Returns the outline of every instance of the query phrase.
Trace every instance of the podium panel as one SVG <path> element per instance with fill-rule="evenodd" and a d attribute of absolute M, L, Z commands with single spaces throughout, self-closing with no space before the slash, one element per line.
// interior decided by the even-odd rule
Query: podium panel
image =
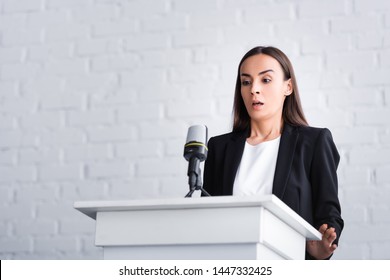
<path fill-rule="evenodd" d="M 322 235 L 274 195 L 256 197 L 211 197 L 116 201 L 75 202 L 75 208 L 96 220 L 96 234 L 95 245 L 104 247 L 104 259 L 304 259 L 306 240 L 320 240 Z"/>

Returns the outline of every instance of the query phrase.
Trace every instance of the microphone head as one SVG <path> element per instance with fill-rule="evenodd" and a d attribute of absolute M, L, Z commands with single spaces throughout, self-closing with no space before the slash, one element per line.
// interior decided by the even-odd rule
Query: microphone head
<path fill-rule="evenodd" d="M 206 145 L 207 143 L 208 131 L 206 126 L 204 125 L 193 125 L 188 129 L 187 138 L 184 150 L 184 157 L 188 160 L 192 157 L 197 157 L 200 161 L 204 161 L 207 157 L 207 150 L 208 150 Z"/>

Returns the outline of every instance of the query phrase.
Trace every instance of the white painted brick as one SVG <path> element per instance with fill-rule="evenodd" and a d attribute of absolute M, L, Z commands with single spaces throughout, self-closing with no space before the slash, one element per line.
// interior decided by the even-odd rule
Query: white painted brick
<path fill-rule="evenodd" d="M 235 26 L 239 21 L 239 11 L 235 9 L 229 10 L 224 9 L 222 10 L 204 10 L 197 12 L 192 12 L 189 15 L 189 28 L 192 29 L 215 27 Z"/>
<path fill-rule="evenodd" d="M 69 112 L 67 122 L 70 126 L 78 126 L 99 125 L 109 125 L 114 124 L 114 113 L 112 110 L 104 109 L 95 109 L 97 110 L 92 110 L 80 112 Z"/>
<path fill-rule="evenodd" d="M 165 151 L 164 155 L 169 156 L 179 157 L 183 157 L 184 147 L 186 139 L 184 138 L 180 138 L 176 139 L 172 139 L 164 142 L 164 151 Z"/>
<path fill-rule="evenodd" d="M 10 167 L 0 166 L 0 182 L 25 182 L 34 181 L 36 178 L 36 168 L 32 166 L 14 166 Z"/>
<path fill-rule="evenodd" d="M 54 42 L 64 42 L 76 40 L 83 39 L 87 38 L 89 34 L 89 26 L 79 24 L 75 23 L 67 23 L 65 24 L 64 23 L 57 25 L 47 26 L 45 29 L 45 34 L 44 38 L 45 42 L 51 43 Z"/>
<path fill-rule="evenodd" d="M 64 92 L 62 90 L 64 82 L 62 78 L 51 76 L 46 76 L 34 77 L 34 79 L 30 79 L 25 81 L 24 83 L 19 85 L 21 93 L 23 97 L 20 97 L 15 103 L 23 104 L 24 103 L 28 104 L 30 107 L 34 108 L 33 113 L 37 110 L 39 102 L 37 94 L 39 95 L 39 99 L 45 99 L 47 95 L 52 96 L 58 94 L 63 94 L 67 95 L 72 96 L 73 92 Z M 29 112 L 32 110 L 28 110 L 24 110 Z M 61 99 L 60 97 L 57 98 Z M 34 105 L 34 107 L 31 106 Z"/>
<path fill-rule="evenodd" d="M 42 10 L 43 6 L 43 1 L 41 0 L 18 1 L 7 0 L 3 0 L 2 2 L 3 12 L 7 13 L 22 12 L 28 13 L 29 12 L 34 12 Z"/>
<path fill-rule="evenodd" d="M 218 73 L 218 68 L 214 65 L 204 65 L 193 65 L 189 66 L 177 67 L 173 68 L 169 73 L 170 80 L 175 83 L 191 82 L 195 82 L 203 80 L 216 80 Z"/>
<path fill-rule="evenodd" d="M 14 226 L 14 231 L 16 236 L 20 236 L 24 237 L 27 231 L 30 235 L 45 235 L 47 236 L 55 234 L 58 232 L 56 223 L 52 220 L 19 220 Z"/>
<path fill-rule="evenodd" d="M 377 204 L 371 209 L 373 222 L 376 224 L 380 224 L 389 223 L 390 221 L 390 215 L 388 215 L 389 211 L 388 203 L 384 204 Z M 389 240 L 390 242 L 390 237 Z"/>
<path fill-rule="evenodd" d="M 39 112 L 32 114 L 25 114 L 27 115 L 21 117 L 19 121 L 19 125 L 21 129 L 26 130 L 40 130 L 44 128 L 54 129 L 61 126 L 64 122 L 63 117 L 61 112 L 56 112 L 53 111 L 49 112 Z"/>
<path fill-rule="evenodd" d="M 359 125 L 386 125 L 390 124 L 390 108 L 388 109 L 383 109 L 379 108 L 375 110 L 374 109 L 370 110 L 356 110 L 355 114 L 356 124 Z"/>
<path fill-rule="evenodd" d="M 309 18 L 313 17 L 317 18 L 327 16 L 325 17 L 346 15 L 347 9 L 346 1 L 332 0 L 326 2 L 320 1 L 308 1 L 300 2 L 298 6 L 298 18 Z"/>
<path fill-rule="evenodd" d="M 153 81 L 153 87 L 152 87 L 155 91 L 159 86 L 159 85 L 164 83 L 165 78 L 166 74 L 163 70 L 164 69 L 147 69 L 139 68 L 139 69 L 124 73 L 120 75 L 121 85 L 126 87 L 139 86 L 140 89 L 143 89 L 147 86 L 148 84 L 145 80 L 144 81 L 145 77 L 150 77 L 151 81 Z M 144 90 L 143 91 L 143 94 L 147 94 L 144 91 Z"/>
<path fill-rule="evenodd" d="M 348 126 L 351 122 L 351 116 L 349 112 L 340 110 L 329 111 L 325 111 L 319 110 L 318 109 L 314 111 L 312 110 L 306 110 L 305 113 L 307 118 L 310 125 L 318 127 L 335 127 L 333 128 L 339 127 L 343 127 Z"/>
<path fill-rule="evenodd" d="M 146 18 L 141 20 L 140 26 L 141 30 L 148 32 L 156 32 L 168 30 L 183 30 L 187 28 L 188 23 L 188 16 L 183 14 L 170 14 L 167 16 L 155 16 Z"/>
<path fill-rule="evenodd" d="M 161 142 L 157 141 L 143 141 L 141 142 L 125 143 L 121 143 L 115 144 L 114 149 L 115 150 L 114 154 L 116 158 L 133 159 L 148 157 L 160 157 L 163 153 L 163 146 Z"/>
<path fill-rule="evenodd" d="M 108 185 L 106 181 L 94 180 L 83 180 L 83 182 L 79 185 L 81 186 L 76 186 L 78 195 L 77 200 L 105 200 L 107 199 L 108 189 Z M 69 189 L 75 188 L 74 187 L 74 185 L 70 185 L 64 186 L 63 185 L 63 189 L 64 195 L 66 191 L 67 192 L 69 193 Z M 75 201 L 74 197 L 73 200 L 68 194 L 68 200 L 71 202 Z"/>
<path fill-rule="evenodd" d="M 18 203 L 23 204 L 27 204 L 32 201 L 36 203 L 51 202 L 56 199 L 59 195 L 59 188 L 58 184 L 52 183 L 54 184 L 38 183 L 26 183 L 16 191 L 15 200 Z"/>
<path fill-rule="evenodd" d="M 113 22 L 103 22 L 95 23 L 92 28 L 92 33 L 93 37 L 112 37 L 120 35 L 125 35 L 134 34 L 137 30 L 137 22 L 134 20 L 125 19 L 123 20 L 117 20 Z"/>
<path fill-rule="evenodd" d="M 86 6 L 90 6 L 92 2 L 92 0 L 86 0 L 82 1 L 74 0 L 46 0 L 45 4 L 47 4 L 45 6 L 50 9 L 76 9 L 81 8 Z"/>
<path fill-rule="evenodd" d="M 140 33 L 133 34 L 126 36 L 125 43 L 125 51 L 135 51 L 140 49 L 151 50 L 168 49 L 170 45 L 171 38 L 170 34 L 164 33 L 150 33 L 138 32 Z"/>
<path fill-rule="evenodd" d="M 43 39 L 43 32 L 41 28 L 36 28 L 20 29 L 20 26 L 17 27 L 8 29 L 3 31 L 2 38 L 2 44 L 5 46 L 15 46 L 34 45 L 42 43 Z"/>
<path fill-rule="evenodd" d="M 206 28 L 200 29 L 191 30 L 191 32 L 186 31 L 182 31 L 173 33 L 172 37 L 174 47 L 188 47 L 199 46 L 216 45 L 222 41 L 222 34 L 218 30 L 214 28 Z"/>
<path fill-rule="evenodd" d="M 91 23 L 98 22 L 114 20 L 119 17 L 120 10 L 118 6 L 108 2 L 106 3 L 100 3 L 98 2 L 93 5 L 83 6 L 72 10 L 72 17 L 75 22 L 87 23 Z"/>
<path fill-rule="evenodd" d="M 133 17 L 142 18 L 147 18 L 153 16 L 153 15 L 164 14 L 168 11 L 168 1 L 164 0 L 160 1 L 148 0 L 138 0 L 134 1 L 127 1 L 123 3 L 121 3 L 121 9 L 124 17 L 135 18 Z M 142 11 L 148 11 L 146 12 L 140 12 Z"/>
<path fill-rule="evenodd" d="M 170 50 L 162 51 L 148 50 L 139 52 L 142 60 L 142 64 L 148 65 L 152 67 L 156 66 L 161 67 L 173 66 L 180 65 L 187 65 L 191 63 L 191 59 L 192 55 L 190 50 L 184 49 L 174 49 Z"/>
<path fill-rule="evenodd" d="M 189 100 L 185 102 L 175 103 L 168 103 L 167 106 L 167 113 L 168 117 L 176 118 L 187 117 L 207 116 L 211 116 L 212 114 L 212 103 L 206 103 L 202 100 L 195 100 L 193 101 Z"/>
<path fill-rule="evenodd" d="M 332 130 L 333 136 L 336 143 L 340 145 L 368 144 L 369 145 L 377 142 L 377 136 L 376 129 L 371 127 L 357 127 L 347 128 L 343 127 L 345 128 L 337 128 Z"/>
<path fill-rule="evenodd" d="M 390 255 L 389 253 L 390 247 L 390 241 L 388 240 L 385 242 L 374 242 L 372 246 L 372 250 L 371 257 L 372 260 L 385 260 L 389 259 Z"/>
<path fill-rule="evenodd" d="M 78 41 L 75 45 L 75 52 L 77 55 L 84 56 L 92 56 L 103 55 L 109 53 L 117 53 L 121 48 L 121 42 L 115 36 L 114 38 L 84 39 L 86 40 Z"/>
<path fill-rule="evenodd" d="M 69 164 L 65 165 L 43 165 L 39 166 L 39 180 L 48 181 L 53 181 L 74 180 L 79 180 L 83 178 L 83 170 L 81 165 L 79 164 Z"/>
<path fill-rule="evenodd" d="M 24 237 L 23 238 L 17 237 L 19 238 L 11 237 L 7 237 L 5 238 L 1 238 L 0 241 L 0 252 L 3 253 L 16 253 L 27 252 L 31 251 L 32 247 L 32 243 L 30 238 Z"/>
<path fill-rule="evenodd" d="M 84 143 L 86 138 L 85 134 L 82 130 L 73 128 L 62 128 L 54 131 L 44 131 L 40 133 L 40 143 L 46 146 L 69 145 Z"/>
<path fill-rule="evenodd" d="M 186 173 L 186 160 L 183 158 L 170 158 L 166 157 L 163 159 L 140 159 L 137 164 L 137 175 L 141 177 L 160 176 L 175 176 L 181 175 Z"/>
<path fill-rule="evenodd" d="M 374 166 L 378 166 L 384 164 L 390 164 L 390 149 L 381 149 L 374 147 L 356 147 L 350 150 L 350 163 L 354 165 L 363 165 L 367 166 L 369 165 Z"/>
<path fill-rule="evenodd" d="M 359 71 L 353 72 L 352 81 L 353 85 L 357 86 L 358 87 L 368 86 L 381 85 L 388 85 L 390 84 L 390 80 L 388 78 L 389 70 L 387 69 L 378 68 L 375 72 L 375 75 L 369 75 L 365 72 L 363 71 Z"/>
<path fill-rule="evenodd" d="M 339 176 L 339 183 L 342 185 L 355 187 L 353 186 L 363 186 L 368 185 L 371 181 L 371 172 L 369 168 L 359 167 L 347 167 L 349 168 L 344 168 L 338 173 L 342 176 Z M 339 144 L 339 140 L 335 143 Z M 334 139 L 337 140 L 337 138 Z"/>
<path fill-rule="evenodd" d="M 104 87 L 117 81 L 117 75 L 110 73 L 92 73 L 88 74 L 85 74 L 67 77 L 67 81 L 65 89 L 67 91 L 86 91 L 84 90 L 92 91 L 96 91 Z"/>
<path fill-rule="evenodd" d="M 20 27 L 25 25 L 26 23 L 26 15 L 23 13 L 12 13 L 10 14 L 2 12 L 2 14 L 0 18 L 0 30 L 6 30 L 14 28 L 16 28 L 20 29 Z M 1 10 L 1 6 L 0 8 Z"/>
<path fill-rule="evenodd" d="M 147 140 L 150 139 L 155 139 L 159 140 L 175 138 L 179 137 L 183 137 L 185 139 L 188 128 L 186 124 L 177 120 L 172 121 L 162 121 L 143 123 L 140 128 L 141 134 L 141 139 Z"/>
<path fill-rule="evenodd" d="M 127 55 L 113 56 L 100 56 L 92 59 L 91 62 L 91 70 L 94 72 L 117 72 L 135 69 L 139 66 L 139 60 L 137 56 L 132 54 L 125 54 Z"/>
<path fill-rule="evenodd" d="M 139 92 L 138 97 L 140 103 L 151 102 L 165 102 L 175 100 L 175 101 L 184 100 L 188 98 L 187 93 L 187 89 L 186 84 L 175 84 L 171 83 L 167 84 L 163 83 L 163 84 L 157 86 L 154 84 L 147 84 L 136 90 Z M 193 86 L 194 84 L 190 85 Z"/>
<path fill-rule="evenodd" d="M 281 20 L 292 19 L 294 15 L 294 6 L 289 3 L 273 3 L 269 4 L 265 4 L 259 7 L 259 5 L 247 6 L 245 5 L 241 7 L 243 14 L 243 22 L 249 24 L 256 24 L 259 22 L 269 21 L 271 20 L 276 21 Z"/>
<path fill-rule="evenodd" d="M 11 149 L 7 148 L 6 150 L 1 149 L 0 152 L 0 164 L 9 165 L 13 165 L 16 163 L 17 157 L 17 150 L 15 149 Z"/>
<path fill-rule="evenodd" d="M 364 206 L 352 206 L 350 207 L 343 207 L 342 210 L 342 216 L 351 223 L 358 223 L 367 222 L 368 220 L 368 212 L 366 207 Z"/>
<path fill-rule="evenodd" d="M 34 238 L 33 247 L 35 252 L 42 253 L 55 251 L 68 252 L 73 252 L 78 250 L 80 245 L 75 237 L 57 236 L 55 237 L 38 237 Z"/>
<path fill-rule="evenodd" d="M 54 94 L 51 92 L 47 91 L 47 94 L 43 94 L 40 96 L 41 100 L 40 101 L 40 105 L 42 109 L 53 110 L 75 109 L 79 110 L 85 107 L 86 99 L 84 95 L 80 93 L 64 92 Z"/>
<path fill-rule="evenodd" d="M 122 141 L 127 141 L 136 139 L 137 135 L 137 133 L 134 127 L 132 126 L 110 126 L 112 127 L 102 128 L 88 128 L 87 131 L 89 141 L 94 142 L 101 142 Z"/>
<path fill-rule="evenodd" d="M 200 12 L 207 10 L 217 10 L 218 8 L 218 1 L 216 0 L 199 0 L 195 2 L 190 0 L 173 0 L 172 5 L 172 10 L 176 12 L 183 12 L 187 13 Z"/>
<path fill-rule="evenodd" d="M 59 163 L 61 154 L 59 149 L 40 147 L 42 148 L 38 148 L 34 149 L 30 148 L 19 149 L 19 154 L 18 161 L 22 164 L 29 164 L 50 163 Z"/>
<path fill-rule="evenodd" d="M 385 11 L 390 10 L 390 4 L 388 1 L 376 0 L 371 1 L 369 0 L 360 0 L 355 3 L 355 8 L 357 12 L 364 14 L 375 11 Z"/>
<path fill-rule="evenodd" d="M 37 75 L 41 70 L 41 66 L 37 64 L 33 63 L 22 63 L 18 64 L 14 63 L 16 64 L 3 64 L 0 69 L 0 79 L 3 80 L 7 80 L 26 79 L 31 78 Z"/>
<path fill-rule="evenodd" d="M 30 62 L 47 63 L 54 58 L 64 59 L 65 58 L 69 59 L 72 55 L 73 45 L 67 42 L 61 42 L 55 43 L 45 45 L 41 45 L 31 46 L 27 49 L 26 61 Z"/>
<path fill-rule="evenodd" d="M 109 159 L 111 154 L 111 148 L 106 144 L 87 144 L 89 145 L 75 146 L 71 146 L 64 149 L 64 162 L 79 162 L 86 161 L 105 160 Z"/>
<path fill-rule="evenodd" d="M 0 217 L 2 221 L 13 222 L 24 219 L 31 219 L 33 216 L 35 209 L 34 205 L 33 207 L 31 200 L 29 202 L 21 204 L 16 204 L 0 205 Z"/>
<path fill-rule="evenodd" d="M 369 32 L 365 33 L 361 33 L 357 35 L 357 48 L 360 49 L 366 50 L 378 48 L 382 47 L 384 42 L 383 36 L 379 33 L 375 32 Z"/>
<path fill-rule="evenodd" d="M 3 130 L 12 130 L 16 128 L 16 118 L 15 118 L 12 116 L 2 116 L 2 118 L 0 120 L 0 129 Z"/>
<path fill-rule="evenodd" d="M 376 169 L 376 182 L 379 184 L 390 184 L 390 166 L 381 166 Z"/>
<path fill-rule="evenodd" d="M 327 89 L 327 99 L 329 107 L 334 108 L 343 108 L 353 110 L 357 108 L 367 108 L 380 106 L 383 102 L 382 97 L 382 93 L 380 90 L 369 88 L 358 88 L 354 88 L 342 89 Z"/>
<path fill-rule="evenodd" d="M 81 75 L 87 73 L 88 65 L 88 61 L 85 59 L 73 59 L 71 60 L 65 59 L 61 60 L 53 60 L 49 62 L 45 65 L 44 73 L 52 74 L 57 75 Z"/>
<path fill-rule="evenodd" d="M 120 177 L 127 177 L 131 176 L 134 172 L 132 170 L 131 166 L 126 162 L 121 162 L 114 161 L 116 162 L 94 163 L 88 163 L 87 166 L 87 178 L 99 178 Z"/>
<path fill-rule="evenodd" d="M 328 35 L 324 34 L 320 34 L 307 37 L 302 38 L 302 50 L 303 54 L 309 54 L 326 52 L 330 52 L 349 51 L 351 48 L 352 43 L 349 34 L 332 34 Z"/>
<path fill-rule="evenodd" d="M 74 220 L 76 219 L 65 219 L 60 221 L 59 224 L 59 232 L 60 234 L 69 235 L 91 234 L 92 236 L 95 232 L 96 228 L 96 221 L 85 216 L 80 219 Z"/>
<path fill-rule="evenodd" d="M 68 22 L 71 21 L 71 15 L 69 10 L 45 10 L 43 11 L 31 13 L 26 14 L 26 25 L 30 28 L 37 28 L 41 27 L 45 28 L 47 26 L 63 24 L 64 22 Z"/>
<path fill-rule="evenodd" d="M 18 82 L 12 81 L 0 81 L 0 92 L 4 95 L 10 96 L 14 96 L 17 94 L 18 90 Z"/>
<path fill-rule="evenodd" d="M 53 220 L 57 221 L 65 217 L 78 217 L 77 214 L 77 210 L 75 210 L 73 206 L 73 202 L 61 201 L 63 200 L 57 201 L 53 200 L 49 203 L 41 204 L 37 205 L 36 215 L 41 219 L 45 220 Z"/>
<path fill-rule="evenodd" d="M 130 104 L 135 104 L 136 102 L 137 97 L 135 91 L 135 90 L 127 88 L 123 88 L 115 89 L 104 96 L 94 95 L 90 97 L 92 99 L 88 102 L 91 104 L 91 107 L 110 107 L 110 108 L 114 107 L 127 106 Z"/>
<path fill-rule="evenodd" d="M 2 112 L 8 113 L 12 115 L 13 116 L 19 117 L 36 111 L 38 106 L 37 107 L 38 103 L 35 96 L 22 97 L 16 96 L 17 97 L 10 96 L 6 96 L 9 98 L 3 98 L 2 103 L 3 107 L 2 108 Z"/>
<path fill-rule="evenodd" d="M 152 120 L 161 118 L 163 113 L 163 108 L 161 104 L 157 104 L 149 103 L 147 104 L 141 104 L 120 108 L 118 110 L 118 120 L 120 123 L 138 120 Z"/>
<path fill-rule="evenodd" d="M 136 178 L 127 181 L 119 182 L 113 182 L 111 188 L 110 195 L 113 199 L 117 199 L 121 200 L 125 199 L 144 199 L 159 198 L 160 196 L 159 184 L 157 179 L 147 178 Z"/>
<path fill-rule="evenodd" d="M 183 174 L 186 174 L 187 167 L 182 167 L 181 170 L 183 171 L 182 175 L 180 177 L 170 178 L 165 178 L 160 181 L 162 181 L 161 192 L 160 197 L 175 198 L 181 198 L 185 196 L 189 191 L 188 179 L 189 178 L 184 175 Z M 197 191 L 193 194 L 193 197 L 198 197 L 201 193 Z"/>
<path fill-rule="evenodd" d="M 247 51 L 255 46 L 262 45 L 273 45 L 269 43 L 271 42 L 273 32 L 272 25 L 268 22 L 257 22 L 256 24 L 256 36 L 254 36 L 254 32 L 252 28 L 244 28 L 241 26 L 235 26 L 223 28 L 221 31 L 222 35 L 216 34 L 214 35 L 214 39 L 210 45 L 204 44 L 205 46 L 210 47 L 217 47 L 221 44 L 217 44 L 218 40 L 217 35 L 222 37 L 221 42 L 222 43 L 227 46 L 231 45 L 243 48 L 246 50 L 236 54 L 242 57 Z M 212 33 L 208 36 L 213 37 Z M 257 30 L 262 30 L 259 33 Z M 290 48 L 291 46 L 291 39 L 290 41 Z M 238 65 L 239 59 L 237 62 L 237 67 Z"/>
<path fill-rule="evenodd" d="M 274 27 L 276 37 L 277 36 L 292 36 L 301 38 L 310 35 L 310 34 L 315 36 L 319 33 L 325 34 L 328 28 L 328 21 L 323 18 L 311 18 L 309 19 L 302 19 L 298 21 L 285 20 L 283 21 L 275 21 L 273 25 Z M 291 57 L 290 58 L 291 61 Z"/>
<path fill-rule="evenodd" d="M 326 61 L 326 65 L 327 69 L 334 71 L 335 70 L 341 70 L 345 71 L 357 69 L 364 69 L 367 71 L 375 68 L 375 64 L 376 54 L 372 52 L 351 52 L 347 53 L 341 52 L 339 53 L 331 53 L 327 54 Z"/>
<path fill-rule="evenodd" d="M 0 137 L 0 146 L 1 148 L 10 147 L 19 147 L 21 143 L 22 139 L 23 136 L 21 132 L 16 131 L 12 131 L 8 132 L 9 131 L 6 131 L 2 132 L 2 137 Z"/>
<path fill-rule="evenodd" d="M 381 28 L 382 22 L 382 18 L 379 16 L 367 16 L 366 13 L 363 17 L 362 15 L 356 16 L 351 16 L 331 19 L 330 23 L 331 27 L 331 33 L 341 33 L 345 32 L 348 33 L 353 32 L 357 32 L 361 33 L 362 31 L 366 31 L 377 30 Z"/>
<path fill-rule="evenodd" d="M 292 63 L 294 66 L 294 71 L 297 73 L 308 72 L 315 71 L 319 71 L 323 68 L 324 62 L 324 61 L 323 57 L 317 54 L 318 55 L 308 55 L 302 56 L 298 58 L 292 58 L 290 59 Z"/>
<path fill-rule="evenodd" d="M 0 48 L 0 63 L 20 63 L 22 60 L 24 56 L 24 50 L 21 48 L 17 47 L 13 47 L 11 48 Z"/>

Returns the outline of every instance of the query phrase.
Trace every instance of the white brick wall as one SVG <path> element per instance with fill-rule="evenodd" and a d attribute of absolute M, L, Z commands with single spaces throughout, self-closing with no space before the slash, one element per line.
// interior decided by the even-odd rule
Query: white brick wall
<path fill-rule="evenodd" d="M 274 45 L 287 52 L 295 66 L 304 106 L 311 125 L 331 128 L 342 158 L 339 170 L 340 193 L 345 227 L 335 259 L 390 259 L 390 229 L 390 2 L 385 0 L 291 0 L 201 0 L 124 0 L 120 1 L 88 0 L 0 0 L 0 259 L 101 259 L 102 251 L 94 246 L 94 221 L 71 208 L 75 200 L 128 199 L 183 196 L 187 191 L 186 162 L 181 156 L 188 126 L 197 123 L 207 124 L 210 136 L 230 131 L 231 109 L 237 65 L 242 55 L 254 45 Z"/>

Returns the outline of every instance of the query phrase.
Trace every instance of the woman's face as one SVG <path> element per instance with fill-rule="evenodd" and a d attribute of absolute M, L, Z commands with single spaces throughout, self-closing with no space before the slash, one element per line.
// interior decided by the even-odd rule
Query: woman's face
<path fill-rule="evenodd" d="M 274 120 L 281 119 L 282 115 L 283 104 L 286 96 L 291 94 L 292 88 L 291 79 L 285 81 L 284 74 L 282 69 L 278 61 L 272 57 L 264 54 L 259 54 L 247 58 L 242 64 L 240 68 L 241 90 L 241 95 L 250 118 L 255 121 L 264 121 L 274 119 Z"/>

